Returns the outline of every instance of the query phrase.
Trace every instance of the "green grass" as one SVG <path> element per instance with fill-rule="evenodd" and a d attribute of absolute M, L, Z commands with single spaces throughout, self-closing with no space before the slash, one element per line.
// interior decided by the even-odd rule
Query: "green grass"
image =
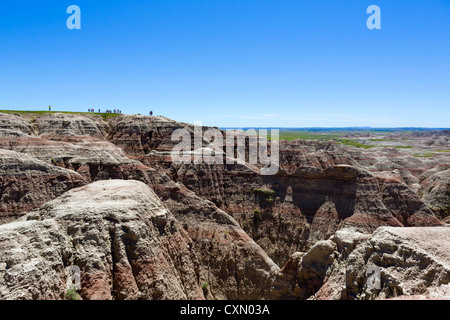
<path fill-rule="evenodd" d="M 275 201 L 273 197 L 268 197 L 267 199 L 266 197 L 264 201 L 267 203 L 269 203 L 270 204 L 275 202 L 273 201 Z"/>
<path fill-rule="evenodd" d="M 257 224 L 261 219 L 261 211 L 259 209 L 255 209 L 253 212 L 252 216 L 253 222 L 253 223 Z"/>
<path fill-rule="evenodd" d="M 418 157 L 427 157 L 425 158 L 433 157 L 435 153 L 431 152 L 427 152 L 425 153 L 419 154 L 417 153 L 413 154 L 413 156 Z"/>
<path fill-rule="evenodd" d="M 450 150 L 436 150 L 436 152 L 450 152 Z"/>
<path fill-rule="evenodd" d="M 110 118 L 114 118 L 121 115 L 122 114 L 112 113 L 90 113 L 93 114 L 99 115 L 105 120 L 106 120 Z"/>
<path fill-rule="evenodd" d="M 403 145 L 405 146 L 401 146 L 385 145 L 377 145 L 374 147 L 390 148 L 404 149 L 408 149 L 413 148 L 413 146 Z"/>
<path fill-rule="evenodd" d="M 76 290 L 77 289 L 68 289 L 65 294 L 64 297 L 65 300 L 81 300 L 81 298 L 78 294 Z"/>
<path fill-rule="evenodd" d="M 369 139 L 367 140 L 380 142 L 387 141 L 394 141 L 397 139 L 378 138 L 380 139 Z"/>
<path fill-rule="evenodd" d="M 336 142 L 349 146 L 351 146 L 366 149 L 377 147 L 374 145 L 369 145 L 363 144 L 351 139 L 335 139 Z"/>

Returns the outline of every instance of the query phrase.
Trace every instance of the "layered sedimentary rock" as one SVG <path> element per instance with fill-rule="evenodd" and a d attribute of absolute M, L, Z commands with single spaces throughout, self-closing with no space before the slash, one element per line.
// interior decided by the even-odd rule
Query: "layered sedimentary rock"
<path fill-rule="evenodd" d="M 193 125 L 174 121 L 163 117 L 151 117 L 136 115 L 134 116 L 128 116 L 118 117 L 110 120 L 111 129 L 109 138 L 111 142 L 120 147 L 128 154 L 133 156 L 144 155 L 153 150 L 167 151 L 171 151 L 173 146 L 177 143 L 171 139 L 172 133 L 178 129 L 186 129 L 193 132 Z"/>
<path fill-rule="evenodd" d="M 140 163 L 127 157 L 123 150 L 106 140 L 106 135 L 109 125 L 100 118 L 85 117 L 76 115 L 52 114 L 29 120 L 29 124 L 33 129 L 23 133 L 19 136 L 13 135 L 8 131 L 0 128 L 0 148 L 16 151 L 46 162 L 55 166 L 62 167 L 75 171 L 81 175 L 89 182 L 108 179 L 144 179 L 142 171 L 149 168 Z M 4 118 L 10 119 L 10 115 L 0 114 L 0 120 Z"/>
<path fill-rule="evenodd" d="M 292 141 L 281 141 L 280 150 L 280 167 L 288 173 L 293 173 L 300 168 L 318 168 L 323 169 L 338 165 L 348 165 L 357 166 L 358 162 L 354 160 L 350 153 L 342 146 L 333 141 L 307 141 L 299 139 Z"/>
<path fill-rule="evenodd" d="M 1 147 L 16 150 L 48 162 L 47 166 L 57 168 L 58 166 L 75 170 L 85 178 L 85 182 L 109 179 L 136 179 L 142 181 L 153 188 L 166 205 L 182 223 L 183 227 L 192 239 L 193 251 L 197 252 L 199 263 L 197 278 L 208 284 L 206 298 L 233 298 L 238 299 L 265 297 L 271 273 L 278 268 L 261 249 L 239 226 L 235 220 L 219 209 L 215 205 L 200 198 L 180 184 L 174 182 L 164 174 L 127 157 L 123 151 L 99 135 L 105 127 L 101 120 L 81 120 L 76 116 L 63 116 L 56 114 L 47 117 L 45 121 L 39 118 L 34 120 L 34 130 L 22 134 L 22 139 L 17 139 L 6 132 L 4 139 L 0 141 Z M 254 271 L 253 264 L 264 272 Z M 33 208 L 37 207 L 42 203 L 33 203 Z M 49 199 L 58 195 L 48 194 Z M 52 125 L 46 125 L 46 121 L 50 121 Z M 87 125 L 88 129 L 83 129 L 83 125 Z M 169 123 L 177 124 L 173 120 Z M 43 133 L 37 136 L 36 132 Z"/>
<path fill-rule="evenodd" d="M 418 191 L 421 198 L 437 215 L 439 217 L 448 221 L 448 217 L 450 217 L 450 170 L 450 166 L 442 166 L 439 168 L 435 168 L 426 172 L 422 175 L 423 180 L 421 183 L 421 189 Z"/>
<path fill-rule="evenodd" d="M 371 235 L 361 233 L 356 229 L 342 229 L 328 240 L 317 242 L 307 253 L 295 253 L 280 272 L 277 279 L 274 283 L 273 294 L 275 299 L 401 299 L 450 299 L 450 242 L 450 227 L 417 227 L 407 228 L 381 227 Z"/>
<path fill-rule="evenodd" d="M 347 165 L 330 165 L 324 169 L 313 167 L 301 167 L 289 175 L 284 169 L 274 176 L 261 176 L 257 171 L 244 164 L 237 163 L 232 165 L 208 164 L 172 166 L 168 172 L 176 171 L 172 177 L 200 196 L 213 202 L 236 219 L 244 229 L 277 263 L 283 264 L 292 252 L 306 250 L 318 240 L 326 239 L 340 228 L 353 225 L 358 226 L 370 233 L 381 225 L 396 226 L 418 226 L 441 225 L 432 212 L 400 179 L 390 175 L 374 175 L 363 169 Z M 145 163 L 145 159 L 140 160 Z"/>
<path fill-rule="evenodd" d="M 381 142 L 384 143 L 393 143 L 392 147 L 375 148 L 366 150 L 355 148 L 347 148 L 353 159 L 360 165 L 371 172 L 394 175 L 403 182 L 426 203 L 435 214 L 441 219 L 445 219 L 448 215 L 448 198 L 446 194 L 448 189 L 449 181 L 448 176 L 445 171 L 450 168 L 450 156 L 448 130 L 431 130 L 422 132 L 414 132 L 409 135 L 400 135 L 395 142 Z M 364 140 L 361 142 L 372 144 L 371 140 Z M 382 140 L 395 140 L 397 139 L 379 139 Z M 442 175 L 437 173 L 442 171 Z"/>
<path fill-rule="evenodd" d="M 259 299 L 263 297 L 268 297 L 271 278 L 274 272 L 280 268 L 270 259 L 264 251 L 239 225 L 233 218 L 210 201 L 201 198 L 181 184 L 173 181 L 166 175 L 153 170 L 149 175 L 149 183 L 166 206 L 181 224 L 188 233 L 193 242 L 193 248 L 197 253 L 202 267 L 200 274 L 204 282 L 208 284 L 208 298 L 221 299 Z"/>
<path fill-rule="evenodd" d="M 332 266 L 348 264 L 352 274 L 357 271 L 346 257 L 371 237 L 371 233 L 381 226 L 393 226 L 407 230 L 417 230 L 409 227 L 442 225 L 433 212 L 445 219 L 448 200 L 448 167 L 443 159 L 421 159 L 392 148 L 381 148 L 375 151 L 344 147 L 334 142 L 296 140 L 280 143 L 280 169 L 276 175 L 261 175 L 261 165 L 250 164 L 246 161 L 236 161 L 222 153 L 224 164 L 174 164 L 170 153 L 178 141 L 171 136 L 178 129 L 183 129 L 193 138 L 194 126 L 162 117 L 120 116 L 105 120 L 95 115 L 57 114 L 13 116 L 0 113 L 0 220 L 8 221 L 34 209 L 41 208 L 14 222 L 0 226 L 0 251 L 6 258 L 0 261 L 0 296 L 6 298 L 61 298 L 64 293 L 67 267 L 71 264 L 80 265 L 83 274 L 81 296 L 86 299 L 201 299 L 328 298 L 357 299 L 388 297 L 404 293 L 432 295 L 431 290 L 445 293 L 445 281 L 436 286 L 436 281 L 422 283 L 429 291 L 409 290 L 410 285 L 369 295 L 359 284 L 365 277 L 356 275 L 358 285 L 343 290 L 341 274 Z M 417 276 L 422 271 L 411 265 L 401 267 Z M 209 141 L 201 139 L 201 148 L 194 151 L 191 156 L 208 147 Z M 343 241 L 341 229 L 356 227 Z M 430 251 L 421 244 L 407 250 Z M 396 228 L 380 229 L 393 231 L 385 237 L 397 237 Z M 444 277 L 442 264 L 436 264 L 435 271 Z M 421 265 L 434 264 L 433 259 L 423 258 Z M 273 276 L 286 263 L 274 285 Z M 400 245 L 404 238 L 399 238 L 393 242 Z M 349 243 L 343 250 L 341 242 Z"/>
<path fill-rule="evenodd" d="M 340 228 L 350 225 L 358 225 L 371 232 L 381 225 L 400 226 L 429 225 L 441 225 L 430 210 L 404 182 L 398 175 L 384 172 L 367 172 L 360 164 L 363 157 L 360 153 L 356 161 L 351 152 L 334 142 L 302 141 L 282 142 L 280 148 L 280 172 L 272 176 L 262 176 L 258 168 L 242 162 L 226 163 L 226 157 L 223 158 L 223 164 L 186 164 L 176 165 L 171 160 L 170 152 L 177 141 L 171 141 L 171 135 L 177 129 L 186 129 L 192 134 L 193 130 L 192 126 L 180 123 L 175 123 L 163 118 L 148 119 L 142 116 L 115 119 L 112 141 L 126 150 L 142 163 L 166 173 L 173 180 L 181 183 L 197 195 L 212 202 L 235 218 L 246 232 L 279 264 L 283 264 L 291 253 L 300 250 L 306 250 L 318 240 L 326 239 Z M 203 146 L 208 145 L 203 141 Z"/>
<path fill-rule="evenodd" d="M 238 298 L 242 299 L 264 295 L 264 276 L 268 286 L 271 275 L 278 269 L 262 251 L 234 224 L 233 228 L 224 226 L 223 230 L 213 229 L 216 233 L 215 241 L 224 243 L 235 250 L 228 252 L 228 260 L 221 262 L 223 252 L 207 251 L 212 262 L 207 266 L 203 264 L 204 254 L 183 227 L 149 187 L 139 181 L 110 180 L 97 182 L 68 192 L 18 221 L 0 226 L 0 299 L 61 299 L 67 289 L 66 282 L 68 277 L 67 268 L 73 264 L 81 268 L 81 298 L 88 299 L 202 299 L 206 297 Z M 217 273 L 213 266 L 220 263 L 224 273 Z M 208 290 L 202 290 L 202 284 L 209 282 Z M 204 227 L 195 232 L 208 232 Z M 231 240 L 238 242 L 236 246 L 230 245 Z M 205 250 L 214 245 L 205 243 Z M 245 287 L 238 292 L 239 284 Z M 224 230 L 230 232 L 228 238 Z M 251 282 L 257 280 L 257 286 Z"/>
<path fill-rule="evenodd" d="M 0 221 L 8 221 L 18 217 L 24 213 L 33 209 L 73 188 L 85 184 L 86 180 L 79 174 L 73 171 L 54 166 L 22 153 L 0 149 Z"/>

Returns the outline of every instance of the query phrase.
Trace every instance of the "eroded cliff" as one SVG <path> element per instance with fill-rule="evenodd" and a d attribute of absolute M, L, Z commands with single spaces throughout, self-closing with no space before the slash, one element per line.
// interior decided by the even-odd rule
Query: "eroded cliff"
<path fill-rule="evenodd" d="M 12 223 L 0 225 L 0 293 L 2 298 L 49 299 L 63 298 L 68 265 L 79 265 L 83 274 L 81 294 L 84 299 L 243 299 L 288 298 L 365 298 L 361 286 L 326 294 L 325 284 L 340 283 L 326 280 L 338 277 L 329 270 L 340 250 L 335 242 L 340 229 L 355 227 L 364 239 L 382 226 L 406 228 L 444 225 L 434 214 L 442 211 L 441 218 L 447 217 L 448 169 L 444 164 L 418 160 L 407 162 L 408 156 L 386 157 L 385 150 L 372 154 L 328 142 L 298 140 L 280 143 L 280 169 L 276 175 L 261 175 L 261 167 L 240 161 L 229 164 L 173 164 L 169 153 L 178 141 L 172 141 L 172 132 L 182 128 L 193 134 L 193 126 L 161 117 L 121 116 L 104 119 L 98 116 L 75 114 L 13 115 L 0 113 L 0 221 Z M 317 254 L 323 267 L 313 270 L 314 259 L 308 260 Z M 201 147 L 207 147 L 209 142 L 203 139 Z M 278 266 L 285 266 L 280 275 Z M 433 287 L 434 281 L 423 285 Z"/>

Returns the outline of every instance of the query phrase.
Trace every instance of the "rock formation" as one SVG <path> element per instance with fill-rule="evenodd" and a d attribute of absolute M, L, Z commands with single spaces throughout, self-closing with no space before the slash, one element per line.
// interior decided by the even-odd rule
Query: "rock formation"
<path fill-rule="evenodd" d="M 364 234 L 355 229 L 343 229 L 336 232 L 329 240 L 317 242 L 307 253 L 294 253 L 278 275 L 274 283 L 273 299 L 391 299 L 450 299 L 450 242 L 450 227 L 414 227 L 408 228 L 380 227 L 371 235 Z M 375 281 L 370 285 L 371 280 Z"/>
<path fill-rule="evenodd" d="M 446 242 L 447 229 L 441 226 L 447 221 L 449 197 L 449 168 L 445 157 L 419 158 L 394 148 L 378 148 L 374 151 L 342 146 L 333 141 L 281 141 L 280 146 L 280 169 L 276 175 L 261 175 L 261 166 L 242 161 L 220 164 L 174 164 L 169 153 L 178 142 L 171 139 L 175 129 L 185 129 L 192 135 L 195 127 L 162 117 L 130 116 L 122 115 L 105 119 L 95 115 L 53 113 L 12 115 L 0 113 L 0 224 L 0 258 L 0 299 L 61 299 L 66 291 L 67 268 L 71 265 L 80 266 L 82 274 L 81 297 L 87 299 L 347 299 L 390 298 L 396 295 L 430 296 L 446 290 L 446 260 L 440 261 L 421 238 L 404 240 L 418 229 Z M 378 292 L 369 292 L 361 285 L 366 279 L 360 273 L 368 257 L 386 255 L 384 251 L 370 251 L 370 244 L 379 243 L 384 248 L 383 237 L 394 243 L 396 255 L 389 259 L 417 278 L 431 264 L 434 271 L 418 288 L 401 278 L 394 281 L 391 273 L 382 280 L 389 285 Z M 431 136 L 417 136 L 424 145 L 446 142 L 447 135 L 437 133 Z M 401 263 L 395 259 L 407 259 L 413 255 L 420 265 Z M 210 141 L 202 140 L 202 148 L 208 147 Z M 377 266 L 386 268 L 386 262 L 377 262 Z"/>
<path fill-rule="evenodd" d="M 193 241 L 183 226 L 163 204 L 154 192 L 144 183 L 131 180 L 108 180 L 73 189 L 17 221 L 0 226 L 0 299 L 59 299 L 64 296 L 68 275 L 67 268 L 73 264 L 81 268 L 81 298 L 89 299 L 204 299 L 206 294 L 201 287 L 203 283 L 209 283 L 208 294 L 215 298 L 249 298 L 264 297 L 271 275 L 279 269 L 252 240 L 247 237 L 231 219 L 221 229 L 200 227 L 192 233 L 217 233 L 213 235 L 197 236 Z M 207 242 L 208 238 L 219 243 L 217 247 Z M 210 262 L 204 265 L 206 251 Z M 199 245 L 200 237 L 204 243 Z M 220 247 L 228 252 L 221 252 Z"/>

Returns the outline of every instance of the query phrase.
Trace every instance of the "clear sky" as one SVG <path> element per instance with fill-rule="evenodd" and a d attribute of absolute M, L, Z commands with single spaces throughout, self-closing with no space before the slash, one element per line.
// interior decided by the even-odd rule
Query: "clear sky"
<path fill-rule="evenodd" d="M 153 0 L 149 1 L 127 0 L 86 0 L 23 1 L 2 1 L 0 8 L 0 109 L 44 110 L 51 104 L 54 110 L 69 111 L 85 111 L 90 107 L 105 109 L 121 108 L 123 112 L 162 115 L 184 122 L 202 121 L 204 125 L 214 125 L 223 127 L 244 126 L 298 127 L 319 126 L 371 126 L 384 127 L 401 126 L 450 127 L 450 0 L 371 0 Z M 370 30 L 366 27 L 367 7 L 373 4 L 381 7 L 381 30 Z M 66 26 L 68 5 L 78 5 L 81 10 L 81 30 L 69 30 Z"/>

